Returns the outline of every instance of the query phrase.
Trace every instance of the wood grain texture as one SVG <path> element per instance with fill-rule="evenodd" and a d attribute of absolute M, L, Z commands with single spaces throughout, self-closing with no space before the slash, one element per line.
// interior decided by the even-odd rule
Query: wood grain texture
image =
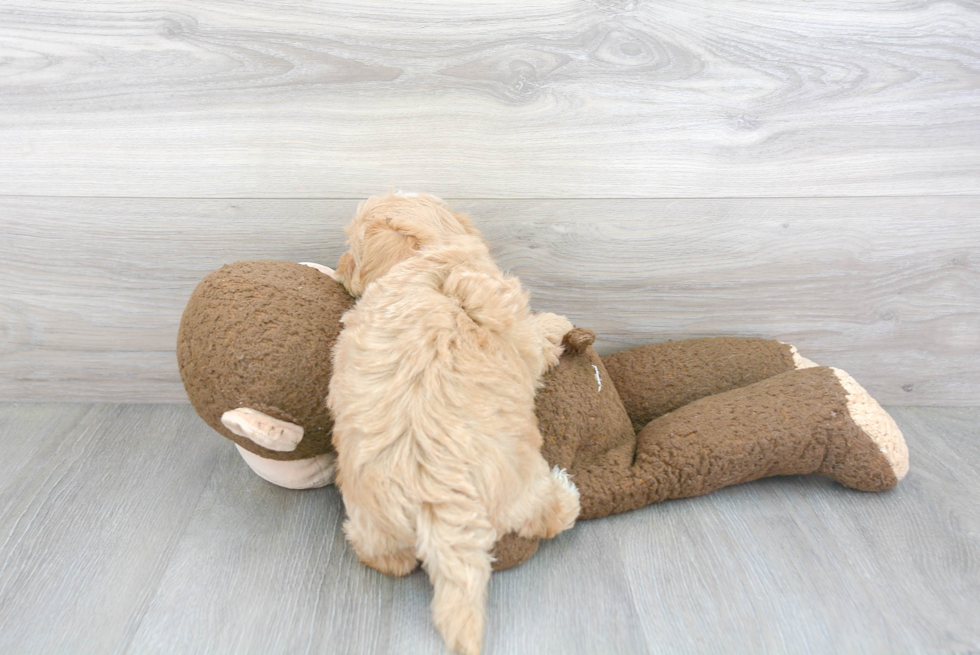
<path fill-rule="evenodd" d="M 735 651 L 814 653 L 974 652 L 980 638 L 977 610 L 980 606 L 980 491 L 961 481 L 974 477 L 980 451 L 977 409 L 892 408 L 892 414 L 908 439 L 911 465 L 909 476 L 893 491 L 877 495 L 844 490 L 827 479 L 811 477 L 775 478 L 725 489 L 718 494 L 643 509 L 657 520 L 642 520 L 634 514 L 615 517 L 609 528 L 618 531 L 618 552 L 629 572 L 630 589 L 653 654 L 683 651 L 728 652 L 735 638 Z"/>
<path fill-rule="evenodd" d="M 0 404 L 0 439 L 28 445 L 13 469 L 0 459 L 0 501 L 0 650 L 5 653 L 162 653 L 433 654 L 446 652 L 429 619 L 430 585 L 421 570 L 401 579 L 387 578 L 359 564 L 340 533 L 343 506 L 336 488 L 291 492 L 263 482 L 246 467 L 229 444 L 197 420 L 190 407 Z M 970 652 L 980 649 L 980 541 L 980 482 L 980 408 L 891 408 L 907 438 L 913 467 L 895 490 L 878 494 L 857 493 L 818 476 L 773 478 L 580 524 L 543 545 L 531 561 L 491 578 L 485 654 L 704 653 Z"/>
<path fill-rule="evenodd" d="M 884 403 L 971 405 L 980 397 L 980 197 L 928 198 L 490 201 L 457 201 L 454 206 L 470 212 L 486 235 L 501 266 L 519 275 L 532 294 L 535 308 L 567 314 L 575 323 L 596 328 L 604 351 L 670 339 L 726 335 L 759 336 L 791 342 L 816 362 L 844 368 Z M 0 399 L 186 402 L 177 371 L 174 350 L 180 315 L 195 284 L 210 271 L 236 260 L 266 258 L 334 264 L 344 248 L 341 229 L 355 209 L 355 201 L 57 199 L 1 198 L 0 207 L 0 371 Z"/>
<path fill-rule="evenodd" d="M 389 2 L 331 3 L 195 0 L 66 3 L 53 0 L 20 1 L 0 7 L 0 194 L 175 197 L 288 197 L 361 198 L 384 186 L 420 188 L 453 197 L 704 197 L 971 194 L 980 187 L 980 4 L 969 0 L 799 3 L 676 0 L 663 2 L 549 0 L 545 2 Z"/>
<path fill-rule="evenodd" d="M 223 446 L 188 408 L 177 406 L 73 406 L 28 405 L 0 407 L 3 444 L 30 444 L 31 453 L 12 470 L 4 470 L 0 492 L 0 653 L 120 653 L 130 641 L 215 464 L 216 453 Z"/>

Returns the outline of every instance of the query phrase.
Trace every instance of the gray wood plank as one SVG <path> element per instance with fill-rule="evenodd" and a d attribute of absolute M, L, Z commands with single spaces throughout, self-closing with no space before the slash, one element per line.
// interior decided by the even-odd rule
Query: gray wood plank
<path fill-rule="evenodd" d="M 344 508 L 336 487 L 302 491 L 285 490 L 261 480 L 249 470 L 229 442 L 225 448 L 185 534 L 127 652 L 134 653 L 376 653 L 383 641 L 396 586 L 413 586 L 424 592 L 425 577 L 396 582 L 361 565 L 347 546 L 341 530 Z M 426 651 L 438 653 L 439 639 L 432 630 Z M 428 635 L 426 622 L 413 623 L 412 631 Z"/>
<path fill-rule="evenodd" d="M 55 406 L 47 404 L 22 403 L 0 405 L 0 442 L 3 448 L 3 455 L 0 459 L 0 493 L 4 490 L 23 474 L 24 466 L 32 466 L 32 461 L 45 455 L 39 454 L 45 443 L 46 434 L 64 434 L 76 428 L 79 423 L 91 413 L 91 407 L 84 405 L 67 405 Z"/>
<path fill-rule="evenodd" d="M 185 406 L 20 406 L 5 404 L 0 406 L 3 443 L 28 443 L 33 448 L 30 457 L 12 470 L 4 462 L 0 490 L 0 653 L 120 653 L 130 641 L 213 467 L 218 448 L 226 445 Z"/>
<path fill-rule="evenodd" d="M 23 0 L 3 5 L 0 32 L 5 72 L 0 83 L 0 194 L 178 197 L 362 197 L 385 185 L 419 187 L 455 197 L 700 197 L 975 194 L 980 182 L 980 9 L 975 2 L 910 1 L 801 3 L 681 0 L 657 3 L 554 0 L 529 6 L 516 0 L 487 3 L 285 3 L 269 0 L 239 4 L 194 0 L 66 3 L 49 0 Z"/>
<path fill-rule="evenodd" d="M 792 343 L 817 362 L 845 368 L 884 403 L 975 405 L 980 391 L 980 196 L 913 198 L 606 200 L 459 200 L 454 205 L 470 212 L 486 235 L 500 264 L 519 275 L 532 292 L 535 308 L 565 313 L 576 323 L 596 328 L 604 351 L 662 340 L 723 335 L 763 336 Z M 0 198 L 0 394 L 5 399 L 184 402 L 174 352 L 178 321 L 192 289 L 205 274 L 233 260 L 267 258 L 334 263 L 344 249 L 341 230 L 354 211 L 356 201 Z"/>
<path fill-rule="evenodd" d="M 550 655 L 608 653 L 646 654 L 652 651 L 644 624 L 646 618 L 638 613 L 630 583 L 631 572 L 619 554 L 620 534 L 601 521 L 581 521 L 571 530 L 542 545 L 532 559 L 514 569 L 496 574 L 491 582 L 490 631 L 487 641 L 487 653 L 541 653 Z"/>
<path fill-rule="evenodd" d="M 730 488 L 701 498 L 666 503 L 612 518 L 607 527 L 619 533 L 620 552 L 630 573 L 629 584 L 652 652 L 781 652 L 808 653 L 971 652 L 980 647 L 980 541 L 980 489 L 973 480 L 980 461 L 980 413 L 979 409 L 898 408 L 891 411 L 908 439 L 912 468 L 907 478 L 893 491 L 877 494 L 849 491 L 823 478 L 776 478 Z"/>
<path fill-rule="evenodd" d="M 360 565 L 341 535 L 342 502 L 335 488 L 291 492 L 263 482 L 244 466 L 228 443 L 201 425 L 188 406 L 0 406 L 0 436 L 29 431 L 41 445 L 31 463 L 0 495 L 0 649 L 5 653 L 445 653 L 427 613 L 432 591 L 420 570 L 401 580 L 384 577 Z M 980 541 L 980 490 L 975 473 L 980 464 L 980 408 L 891 408 L 908 439 L 912 458 L 910 475 L 894 490 L 880 494 L 854 492 L 820 477 L 774 478 L 587 522 L 543 545 L 533 560 L 491 579 L 485 653 L 802 653 L 969 652 L 980 648 Z M 50 433 L 37 428 L 56 422 Z"/>

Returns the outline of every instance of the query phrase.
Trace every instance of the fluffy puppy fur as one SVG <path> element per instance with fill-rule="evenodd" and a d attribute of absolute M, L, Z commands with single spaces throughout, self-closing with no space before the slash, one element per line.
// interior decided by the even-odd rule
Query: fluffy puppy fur
<path fill-rule="evenodd" d="M 465 215 L 453 214 L 437 197 L 386 195 L 364 201 L 347 230 L 350 249 L 339 261 L 338 276 L 359 302 L 342 319 L 345 326 L 336 345 L 328 402 L 334 416 L 333 441 L 338 453 L 338 481 L 348 515 L 343 529 L 363 563 L 389 575 L 404 576 L 421 560 L 434 587 L 433 621 L 451 649 L 467 655 L 479 654 L 485 622 L 486 591 L 491 571 L 491 549 L 499 535 L 514 531 L 526 537 L 550 537 L 572 526 L 580 510 L 578 492 L 563 471 L 551 471 L 540 453 L 541 439 L 534 412 L 534 395 L 546 370 L 558 362 L 563 336 L 573 327 L 566 318 L 552 314 L 531 314 L 528 297 L 517 279 L 503 274 L 492 261 L 487 244 Z"/>

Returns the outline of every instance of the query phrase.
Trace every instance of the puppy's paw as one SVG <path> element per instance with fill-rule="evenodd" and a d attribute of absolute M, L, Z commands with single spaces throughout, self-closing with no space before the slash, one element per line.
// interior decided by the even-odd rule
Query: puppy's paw
<path fill-rule="evenodd" d="M 362 563 L 384 574 L 399 577 L 403 576 L 414 570 L 417 560 L 413 549 L 405 546 L 405 542 L 398 541 L 379 527 L 379 523 L 373 515 L 347 502 L 348 517 L 343 524 L 343 529 L 349 542 Z"/>
<path fill-rule="evenodd" d="M 551 313 L 543 312 L 535 315 L 535 319 L 537 323 L 539 331 L 543 337 L 556 346 L 560 346 L 565 335 L 575 328 L 566 317 Z"/>
<path fill-rule="evenodd" d="M 417 565 L 417 559 L 414 552 L 410 549 L 383 554 L 370 558 L 361 557 L 362 563 L 386 575 L 397 577 L 402 577 L 413 571 Z"/>
<path fill-rule="evenodd" d="M 557 363 L 565 348 L 563 344 L 564 336 L 575 328 L 566 317 L 550 313 L 538 313 L 534 318 L 538 332 L 542 338 L 542 345 L 545 357 L 547 369 L 554 367 Z"/>
<path fill-rule="evenodd" d="M 580 494 L 577 488 L 566 471 L 555 466 L 551 471 L 551 475 L 554 485 L 554 495 L 552 499 L 552 505 L 546 523 L 546 537 L 550 538 L 561 532 L 574 526 L 576 520 L 580 513 Z"/>
<path fill-rule="evenodd" d="M 580 512 L 580 495 L 577 488 L 566 471 L 555 466 L 550 472 L 547 489 L 540 500 L 540 505 L 535 516 L 518 531 L 519 536 L 526 538 L 550 538 L 565 530 L 572 528 Z"/>

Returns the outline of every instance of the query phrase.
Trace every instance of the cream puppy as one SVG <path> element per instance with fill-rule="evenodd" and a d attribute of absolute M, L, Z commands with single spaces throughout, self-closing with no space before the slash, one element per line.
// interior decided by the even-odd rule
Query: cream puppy
<path fill-rule="evenodd" d="M 572 526 L 580 510 L 578 492 L 563 471 L 551 471 L 540 453 L 541 439 L 534 412 L 534 396 L 547 369 L 558 362 L 563 336 L 573 327 L 565 317 L 530 312 L 528 296 L 517 279 L 503 274 L 492 261 L 487 244 L 466 216 L 452 213 L 437 197 L 388 194 L 362 202 L 347 231 L 350 249 L 339 262 L 337 276 L 359 302 L 342 319 L 345 326 L 336 345 L 328 401 L 334 417 L 333 441 L 338 454 L 338 479 L 348 516 L 343 529 L 363 563 L 389 575 L 404 576 L 421 560 L 434 587 L 433 621 L 449 646 L 460 654 L 476 655 L 481 649 L 492 547 L 499 536 L 514 530 L 527 537 L 550 537 Z"/>

